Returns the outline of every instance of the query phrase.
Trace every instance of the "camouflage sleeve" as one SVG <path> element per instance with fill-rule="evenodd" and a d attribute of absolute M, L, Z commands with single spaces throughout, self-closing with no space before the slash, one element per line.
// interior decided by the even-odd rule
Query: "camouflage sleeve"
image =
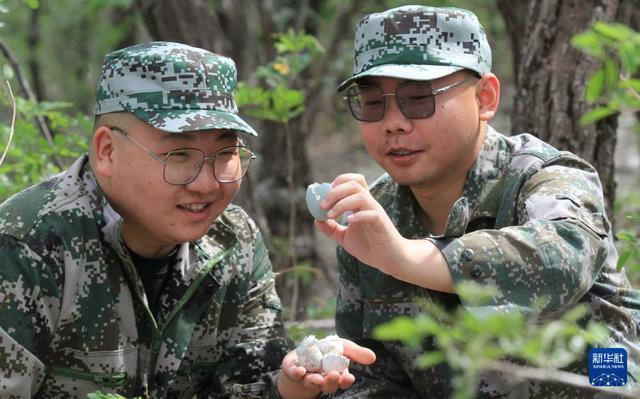
<path fill-rule="evenodd" d="M 360 289 L 358 267 L 358 261 L 339 247 L 337 253 L 339 268 L 339 282 L 336 315 L 336 332 L 340 337 L 348 339 L 373 350 L 376 354 L 376 361 L 373 365 L 367 366 L 360 365 L 354 362 L 349 365 L 350 372 L 356 377 L 354 384 L 347 390 L 338 392 L 331 397 L 336 398 L 361 398 L 384 397 L 413 398 L 415 394 L 411 390 L 412 384 L 402 367 L 382 343 L 376 341 L 364 335 L 364 308 Z"/>
<path fill-rule="evenodd" d="M 55 268 L 25 244 L 8 235 L 0 234 L 0 397 L 30 397 L 36 393 L 44 377 L 45 371 L 44 360 L 52 338 L 52 332 L 59 307 L 57 283 L 60 277 L 52 272 Z"/>
<path fill-rule="evenodd" d="M 232 330 L 226 360 L 218 365 L 216 375 L 228 391 L 222 397 L 246 397 L 279 398 L 275 385 L 277 374 L 286 353 L 293 347 L 286 335 L 281 315 L 281 302 L 276 292 L 274 275 L 265 245 L 260 234 L 256 231 L 255 236 L 251 276 L 244 303 L 237 318 L 237 324 Z"/>
<path fill-rule="evenodd" d="M 497 230 L 480 230 L 466 234 L 445 244 L 441 248 L 456 283 L 468 280 L 497 287 L 499 293 L 490 306 L 494 308 L 518 308 L 524 311 L 530 310 L 536 303 L 543 303 L 543 313 L 559 311 L 576 302 L 590 289 L 597 275 L 605 263 L 614 264 L 616 255 L 610 233 L 610 227 L 605 215 L 602 193 L 597 173 L 586 164 L 569 165 L 556 162 L 541 169 L 522 185 L 517 202 L 518 225 Z"/>
<path fill-rule="evenodd" d="M 335 321 L 337 334 L 345 339 L 356 340 L 362 338 L 363 332 L 363 311 L 362 300 L 358 278 L 358 264 L 356 259 L 348 254 L 340 247 L 337 248 L 337 254 L 339 277 L 338 295 L 337 300 Z"/>

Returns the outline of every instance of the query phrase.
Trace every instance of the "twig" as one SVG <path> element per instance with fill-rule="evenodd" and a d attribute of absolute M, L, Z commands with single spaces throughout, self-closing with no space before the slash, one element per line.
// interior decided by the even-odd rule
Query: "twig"
<path fill-rule="evenodd" d="M 15 126 L 16 114 L 16 101 L 14 96 L 10 85 L 8 81 L 5 82 L 8 88 L 10 97 L 12 101 L 12 115 L 10 128 L 9 133 L 9 138 L 5 149 L 0 159 L 0 166 L 1 166 L 7 154 L 11 144 Z"/>
<path fill-rule="evenodd" d="M 279 270 L 279 271 L 275 273 L 275 278 L 279 277 L 284 274 L 291 272 L 302 271 L 307 271 L 315 274 L 324 281 L 328 281 L 327 277 L 323 271 L 313 267 L 307 266 L 294 266 L 285 269 Z"/>
<path fill-rule="evenodd" d="M 29 84 L 23 73 L 17 60 L 2 40 L 0 40 L 0 49 L 9 62 L 12 68 L 15 72 L 22 91 L 25 95 L 33 104 L 37 104 L 38 100 L 31 89 Z M 50 146 L 54 146 L 54 141 L 48 126 L 43 116 L 41 115 L 36 115 L 35 118 L 38 128 L 47 141 Z M 56 164 L 60 169 L 64 169 L 64 163 L 56 156 L 52 156 Z"/>
<path fill-rule="evenodd" d="M 321 330 L 327 332 L 335 332 L 335 318 L 326 318 L 324 319 L 312 319 L 301 321 L 289 321 L 285 322 L 285 328 L 288 329 L 293 326 L 297 327 L 301 329 L 308 329 Z"/>
<path fill-rule="evenodd" d="M 616 398 L 638 398 L 638 393 L 633 393 L 626 390 L 622 387 L 614 388 L 615 387 L 592 386 L 589 381 L 588 377 L 560 370 L 545 369 L 516 365 L 510 362 L 498 361 L 493 361 L 486 365 L 484 369 L 510 375 L 522 380 L 531 379 L 535 380 L 562 384 L 597 392 L 603 392 L 609 394 Z"/>
<path fill-rule="evenodd" d="M 289 221 L 288 229 L 289 233 L 288 241 L 289 243 L 289 259 L 291 267 L 295 269 L 297 262 L 297 252 L 295 244 L 295 235 L 297 198 L 296 193 L 294 164 L 295 160 L 293 150 L 293 133 L 290 125 L 285 122 L 284 127 L 286 134 L 287 164 L 287 177 L 290 194 Z M 297 316 L 300 292 L 300 283 L 298 275 L 293 274 L 293 289 L 291 299 L 291 321 L 296 320 Z"/>

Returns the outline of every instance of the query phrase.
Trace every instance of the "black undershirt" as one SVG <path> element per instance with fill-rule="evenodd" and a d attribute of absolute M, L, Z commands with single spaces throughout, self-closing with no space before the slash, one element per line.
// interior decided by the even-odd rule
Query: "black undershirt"
<path fill-rule="evenodd" d="M 166 284 L 169 280 L 171 276 L 173 268 L 171 267 L 175 259 L 177 251 L 177 247 L 167 256 L 160 258 L 146 258 L 135 253 L 127 247 L 131 258 L 138 274 L 143 284 L 151 312 L 156 317 L 159 303 L 159 299 Z"/>

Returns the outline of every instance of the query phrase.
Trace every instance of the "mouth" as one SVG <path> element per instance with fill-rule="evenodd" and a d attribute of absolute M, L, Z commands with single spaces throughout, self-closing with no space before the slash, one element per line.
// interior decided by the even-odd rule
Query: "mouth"
<path fill-rule="evenodd" d="M 387 152 L 388 157 L 389 156 L 396 157 L 403 157 L 410 156 L 419 152 L 421 152 L 417 150 L 413 150 L 401 148 L 397 148 L 399 149 L 392 149 Z"/>
<path fill-rule="evenodd" d="M 178 208 L 192 213 L 198 213 L 202 212 L 209 207 L 211 203 L 207 202 L 208 203 L 194 203 L 188 204 L 178 205 Z"/>

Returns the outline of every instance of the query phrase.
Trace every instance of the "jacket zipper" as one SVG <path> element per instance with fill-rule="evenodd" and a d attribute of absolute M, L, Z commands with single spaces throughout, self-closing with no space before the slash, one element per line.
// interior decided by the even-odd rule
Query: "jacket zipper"
<path fill-rule="evenodd" d="M 100 387 L 113 388 L 118 388 L 122 387 L 127 379 L 127 372 L 107 373 L 83 372 L 54 366 L 50 368 L 52 374 L 88 382 L 92 382 Z"/>
<path fill-rule="evenodd" d="M 213 267 L 230 252 L 235 245 L 234 242 L 228 249 L 210 261 L 207 267 L 202 270 L 174 308 L 167 317 L 164 327 L 160 330 L 156 327 L 154 331 L 152 347 L 152 361 L 151 363 L 155 369 L 163 336 L 166 328 L 177 313 L 178 314 L 190 299 L 199 287 L 206 276 Z"/>

